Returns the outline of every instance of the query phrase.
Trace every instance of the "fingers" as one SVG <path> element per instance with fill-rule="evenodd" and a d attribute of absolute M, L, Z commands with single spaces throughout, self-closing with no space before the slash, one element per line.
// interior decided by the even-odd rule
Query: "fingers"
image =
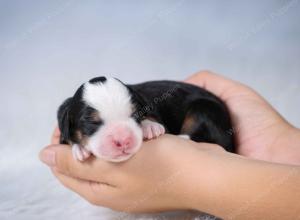
<path fill-rule="evenodd" d="M 232 90 L 232 88 L 236 88 L 237 86 L 241 86 L 243 85 L 235 81 L 231 80 L 219 75 L 212 73 L 208 71 L 202 71 L 200 72 L 195 74 L 185 80 L 187 82 L 201 87 L 211 92 L 217 96 L 222 98 L 227 91 Z"/>
<path fill-rule="evenodd" d="M 83 163 L 73 158 L 70 146 L 66 145 L 52 145 L 47 147 L 40 152 L 40 159 L 49 166 L 53 167 L 61 173 L 66 175 L 82 179 L 110 183 L 113 176 L 111 173 L 111 165 L 109 163 L 92 157 L 85 161 Z M 110 184 L 113 185 L 113 183 Z"/>
<path fill-rule="evenodd" d="M 52 169 L 52 172 L 63 185 L 68 188 L 80 195 L 80 196 L 84 198 L 91 203 L 95 205 L 105 205 L 107 200 L 115 193 L 116 189 L 113 187 L 104 183 L 94 182 L 79 179 L 64 175 L 59 172 L 55 169 Z"/>
<path fill-rule="evenodd" d="M 53 132 L 51 139 L 51 144 L 59 144 L 60 142 L 60 136 L 61 134 L 59 129 L 58 126 L 56 126 Z"/>

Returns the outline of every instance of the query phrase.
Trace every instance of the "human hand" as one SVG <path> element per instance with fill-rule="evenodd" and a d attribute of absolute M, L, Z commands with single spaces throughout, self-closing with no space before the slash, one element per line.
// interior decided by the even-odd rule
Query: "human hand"
<path fill-rule="evenodd" d="M 300 167 L 277 164 L 248 159 L 244 157 L 224 151 L 221 147 L 214 144 L 198 143 L 171 135 L 164 135 L 157 139 L 145 142 L 141 150 L 128 161 L 120 163 L 112 163 L 91 157 L 83 163 L 73 159 L 70 146 L 58 144 L 60 132 L 56 129 L 50 146 L 42 150 L 40 156 L 43 161 L 50 166 L 54 174 L 64 185 L 95 205 L 99 205 L 126 212 L 152 212 L 172 210 L 193 209 L 209 213 L 224 219 L 280 219 L 284 216 L 289 219 L 294 219 L 298 216 L 300 208 L 298 204 L 300 180 Z"/>
<path fill-rule="evenodd" d="M 223 100 L 228 107 L 231 115 L 234 130 L 231 132 L 235 135 L 237 148 L 237 153 L 252 158 L 275 162 L 295 164 L 300 164 L 300 131 L 288 123 L 271 105 L 252 89 L 238 82 L 233 81 L 207 71 L 194 74 L 185 81 L 204 88 L 211 92 Z"/>
<path fill-rule="evenodd" d="M 82 163 L 73 159 L 70 146 L 66 145 L 59 145 L 59 139 L 60 133 L 57 127 L 52 138 L 51 145 L 44 149 L 41 153 L 41 159 L 49 165 L 50 165 L 53 173 L 59 180 L 64 185 L 95 205 L 99 205 L 126 212 L 147 212 L 186 209 L 190 209 L 195 207 L 191 200 L 194 196 L 194 193 L 186 193 L 187 189 L 191 189 L 190 184 L 196 173 L 204 173 L 207 168 L 212 166 L 210 160 L 216 157 L 215 161 L 220 161 L 219 157 L 226 152 L 219 146 L 212 144 L 201 144 L 171 135 L 164 135 L 160 138 L 145 142 L 139 152 L 126 162 L 116 163 L 107 162 L 93 157 Z M 209 176 L 204 175 L 201 180 L 202 183 L 196 184 L 197 187 L 202 186 L 204 191 L 209 187 L 214 187 L 214 180 Z M 202 191 L 197 189 L 198 193 Z"/>
<path fill-rule="evenodd" d="M 53 173 L 64 185 L 95 205 L 99 205 L 126 212 L 144 212 L 186 209 L 195 209 L 214 214 L 221 217 L 236 216 L 240 217 L 257 215 L 261 218 L 273 212 L 275 205 L 272 201 L 285 201 L 291 198 L 288 208 L 279 209 L 288 212 L 281 213 L 277 210 L 278 216 L 294 215 L 290 207 L 296 197 L 294 188 L 297 184 L 297 167 L 283 167 L 246 159 L 237 155 L 226 152 L 220 147 L 214 144 L 198 143 L 170 135 L 165 135 L 157 139 L 143 143 L 141 150 L 128 161 L 120 163 L 110 163 L 93 157 L 83 163 L 73 159 L 70 146 L 59 144 L 60 131 L 56 129 L 53 136 L 51 144 L 40 153 L 41 159 L 50 166 Z M 300 149 L 291 143 L 299 143 L 299 131 L 288 123 L 261 97 L 251 89 L 241 84 L 206 72 L 190 77 L 187 81 L 203 87 L 212 92 L 225 101 L 229 108 L 233 122 L 235 135 L 237 140 L 238 153 L 249 157 L 277 162 L 282 162 L 299 164 L 298 154 L 294 152 Z M 285 181 L 286 187 L 276 188 L 275 198 L 267 196 L 257 201 L 256 194 L 262 192 L 273 183 L 269 176 L 274 176 L 278 179 L 288 173 L 288 177 Z M 258 207 L 262 207 L 263 213 L 247 208 L 247 212 L 233 211 L 243 203 L 246 197 L 249 201 L 256 201 Z M 297 213 L 298 207 L 292 209 Z M 247 191 L 243 190 L 246 186 Z M 280 205 L 284 206 L 285 202 Z"/>

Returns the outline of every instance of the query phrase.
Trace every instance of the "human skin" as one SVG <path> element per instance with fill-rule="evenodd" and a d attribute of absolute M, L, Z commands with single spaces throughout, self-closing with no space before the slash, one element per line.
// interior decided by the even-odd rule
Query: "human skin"
<path fill-rule="evenodd" d="M 300 147 L 299 141 L 300 131 L 285 120 L 268 102 L 252 89 L 247 86 L 235 81 L 224 78 L 211 72 L 205 71 L 193 75 L 185 81 L 204 88 L 213 93 L 225 102 L 229 109 L 233 125 L 235 135 L 238 154 L 255 159 L 265 160 L 270 162 L 285 163 L 300 165 Z"/>
<path fill-rule="evenodd" d="M 220 147 L 214 144 L 198 143 L 171 135 L 164 135 L 157 139 L 145 142 L 139 152 L 128 161 L 120 163 L 112 163 L 93 158 L 83 163 L 73 159 L 70 146 L 64 145 L 58 145 L 60 132 L 57 128 L 53 135 L 51 145 L 45 148 L 40 155 L 41 159 L 50 166 L 53 173 L 64 185 L 94 204 L 108 207 L 117 210 L 128 212 L 152 212 L 183 209 L 194 209 L 213 214 L 225 219 L 296 219 L 300 217 L 300 207 L 299 203 L 300 193 L 300 132 L 288 123 L 264 100 L 255 92 L 242 84 L 226 79 L 211 73 L 205 72 L 191 77 L 187 81 L 203 87 L 217 95 L 227 103 L 233 121 L 234 131 L 239 155 L 226 152 Z"/>

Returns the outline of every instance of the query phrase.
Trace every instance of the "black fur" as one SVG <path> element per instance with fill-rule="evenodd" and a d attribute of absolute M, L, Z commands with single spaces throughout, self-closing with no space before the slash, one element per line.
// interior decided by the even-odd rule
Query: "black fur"
<path fill-rule="evenodd" d="M 81 86 L 76 92 L 74 96 L 66 100 L 59 108 L 57 115 L 59 127 L 61 132 L 60 143 L 65 144 L 71 144 L 75 143 L 77 144 L 81 144 L 84 138 L 90 136 L 96 132 L 99 127 L 103 123 L 99 117 L 97 117 L 97 111 L 88 105 L 82 100 L 83 86 Z"/>
<path fill-rule="evenodd" d="M 191 117 L 194 119 L 192 128 L 187 133 L 193 141 L 202 142 L 215 143 L 224 147 L 227 151 L 234 152 L 234 139 L 232 133 L 233 128 L 232 127 L 228 111 L 224 103 L 218 98 L 204 89 L 186 83 L 171 81 L 154 81 L 133 85 L 128 85 L 131 90 L 139 94 L 139 96 L 143 98 L 149 108 L 145 109 L 140 109 L 139 117 L 149 117 L 156 120 L 165 126 L 168 133 L 175 134 L 182 134 L 183 123 L 187 117 Z"/>
<path fill-rule="evenodd" d="M 165 126 L 167 133 L 176 134 L 186 134 L 190 136 L 192 140 L 199 142 L 215 143 L 224 147 L 227 151 L 234 152 L 234 143 L 233 130 L 227 108 L 221 100 L 204 89 L 186 83 L 171 81 L 153 81 L 144 83 L 132 85 L 122 84 L 127 87 L 131 95 L 131 100 L 135 108 L 132 117 L 139 123 L 146 118 L 157 121 Z M 82 100 L 83 86 L 81 86 L 72 98 L 67 99 L 60 107 L 58 111 L 58 117 L 59 127 L 62 133 L 61 138 L 61 143 L 70 144 L 74 143 L 81 144 L 85 137 L 90 137 L 103 123 L 100 117 L 97 117 L 97 111 L 89 106 Z M 91 83 L 106 83 L 106 77 L 98 77 L 88 81 Z"/>
<path fill-rule="evenodd" d="M 106 77 L 100 76 L 101 77 L 96 77 L 88 81 L 93 84 L 95 83 L 99 83 L 99 82 L 103 83 L 107 80 Z"/>
<path fill-rule="evenodd" d="M 70 139 L 70 135 L 71 123 L 69 114 L 71 106 L 72 100 L 72 98 L 69 98 L 64 101 L 64 103 L 59 107 L 58 112 L 58 123 L 61 133 L 60 139 L 60 143 L 64 144 L 68 144 Z"/>

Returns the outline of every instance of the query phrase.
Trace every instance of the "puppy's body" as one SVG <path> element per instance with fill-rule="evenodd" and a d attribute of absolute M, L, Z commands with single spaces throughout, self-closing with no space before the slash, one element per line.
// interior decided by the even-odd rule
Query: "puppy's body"
<path fill-rule="evenodd" d="M 229 114 L 226 107 L 221 100 L 214 96 L 214 95 L 203 89 L 193 85 L 185 83 L 172 81 L 153 81 L 140 84 L 128 86 L 134 91 L 140 95 L 150 108 L 144 115 L 151 118 L 160 123 L 166 128 L 167 133 L 178 135 L 188 135 L 190 139 L 199 142 L 207 142 L 222 145 L 227 151 L 234 152 L 233 136 L 229 135 L 232 128 Z"/>
<path fill-rule="evenodd" d="M 65 143 L 72 144 L 74 155 L 77 159 L 82 160 L 88 157 L 90 152 L 99 157 L 112 161 L 120 161 L 125 160 L 137 152 L 141 144 L 143 138 L 148 139 L 154 138 L 166 132 L 171 134 L 182 135 L 198 142 L 216 143 L 224 147 L 227 151 L 234 152 L 233 136 L 231 134 L 232 128 L 229 115 L 225 105 L 215 96 L 203 89 L 189 84 L 172 81 L 155 81 L 132 85 L 127 85 L 114 78 L 97 77 L 91 80 L 80 87 L 72 98 L 67 99 L 58 112 L 58 116 L 59 126 L 62 133 L 61 139 L 61 143 Z"/>

